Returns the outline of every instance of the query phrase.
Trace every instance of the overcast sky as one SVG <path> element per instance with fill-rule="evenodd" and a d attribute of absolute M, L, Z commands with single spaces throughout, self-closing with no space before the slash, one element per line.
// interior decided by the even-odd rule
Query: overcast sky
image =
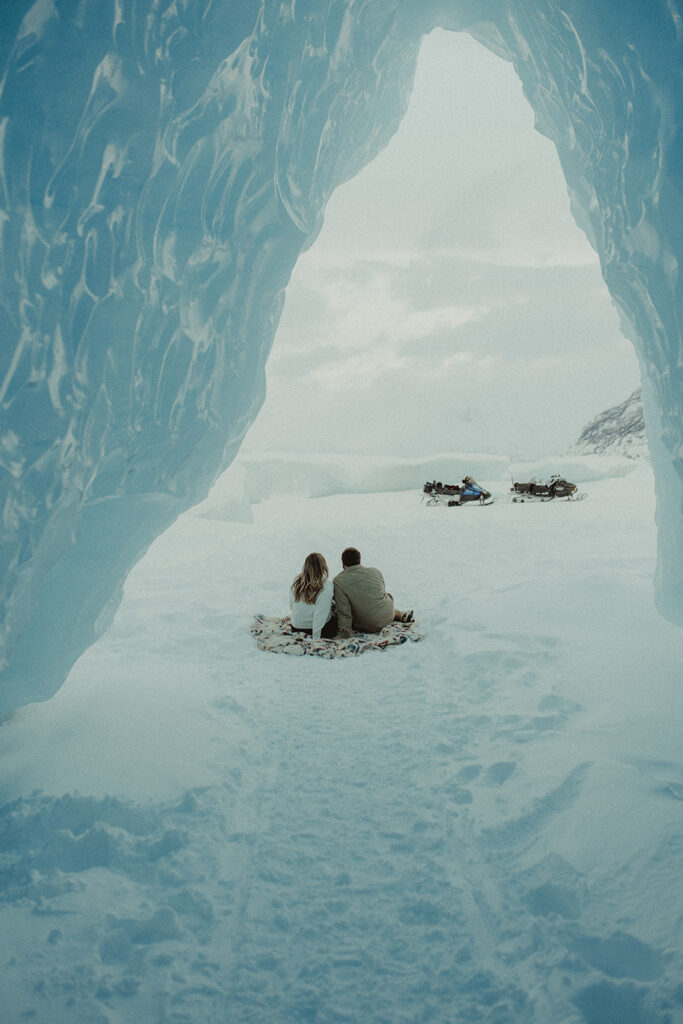
<path fill-rule="evenodd" d="M 244 448 L 419 455 L 445 451 L 497 452 L 515 457 L 551 454 L 565 450 L 592 416 L 627 397 L 640 382 L 634 348 L 623 337 L 593 250 L 571 217 L 566 186 L 553 145 L 534 130 L 532 113 L 512 68 L 466 35 L 437 30 L 423 41 L 411 103 L 399 131 L 377 159 L 331 197 L 320 237 L 296 264 L 268 367 L 266 402 Z"/>

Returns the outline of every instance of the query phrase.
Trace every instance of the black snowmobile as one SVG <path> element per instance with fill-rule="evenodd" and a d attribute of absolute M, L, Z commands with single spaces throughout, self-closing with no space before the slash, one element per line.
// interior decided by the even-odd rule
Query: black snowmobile
<path fill-rule="evenodd" d="M 471 476 L 466 476 L 460 484 L 444 484 L 440 481 L 426 482 L 423 488 L 423 500 L 426 495 L 428 505 L 445 504 L 449 507 L 458 507 L 464 504 L 472 502 L 482 505 L 493 504 L 492 493 L 483 488 Z"/>
<path fill-rule="evenodd" d="M 586 497 L 586 493 L 579 493 L 576 485 L 568 481 L 557 474 L 553 474 L 546 483 L 538 482 L 534 479 L 528 482 L 513 482 L 511 489 L 511 502 L 540 501 L 547 501 L 555 499 L 565 499 L 573 501 L 581 500 Z"/>

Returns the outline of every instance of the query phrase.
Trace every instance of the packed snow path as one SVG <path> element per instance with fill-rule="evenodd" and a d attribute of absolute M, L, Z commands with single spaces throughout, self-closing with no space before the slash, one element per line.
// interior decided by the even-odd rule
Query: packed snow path
<path fill-rule="evenodd" d="M 683 1020 L 682 894 L 683 812 L 680 700 L 683 633 L 656 617 L 650 596 L 655 544 L 649 471 L 642 467 L 624 479 L 591 484 L 586 502 L 446 510 L 425 508 L 414 493 L 271 499 L 255 507 L 254 525 L 186 517 L 157 542 L 130 578 L 125 600 L 109 633 L 81 659 L 58 697 L 18 713 L 2 730 L 2 861 L 0 918 L 5 1022 L 36 1020 L 59 1024 L 339 1024 L 414 1024 L 676 1024 Z M 324 552 L 334 573 L 345 545 L 359 545 L 366 562 L 381 567 L 399 606 L 414 607 L 427 641 L 337 662 L 260 653 L 248 631 L 252 613 L 285 611 L 287 586 L 310 549 Z"/>

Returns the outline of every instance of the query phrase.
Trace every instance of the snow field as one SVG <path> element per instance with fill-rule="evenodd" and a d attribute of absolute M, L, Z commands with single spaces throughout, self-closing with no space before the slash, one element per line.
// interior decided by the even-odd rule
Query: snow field
<path fill-rule="evenodd" d="M 414 491 L 269 498 L 252 507 L 253 523 L 187 515 L 157 541 L 129 578 L 123 603 L 109 632 L 81 658 L 61 692 L 49 702 L 24 709 L 4 725 L 2 753 L 2 958 L 7 1024 L 27 1019 L 114 1024 L 249 1024 L 434 1021 L 443 1024 L 678 1024 L 683 1018 L 680 858 L 683 847 L 683 767 L 680 757 L 682 633 L 657 616 L 651 603 L 655 545 L 651 470 L 641 464 L 626 477 L 594 481 L 584 502 L 429 509 Z M 381 568 L 399 607 L 414 607 L 425 642 L 333 662 L 260 653 L 247 631 L 253 612 L 284 613 L 288 585 L 309 550 L 321 550 L 336 573 L 340 551 L 350 543 Z"/>

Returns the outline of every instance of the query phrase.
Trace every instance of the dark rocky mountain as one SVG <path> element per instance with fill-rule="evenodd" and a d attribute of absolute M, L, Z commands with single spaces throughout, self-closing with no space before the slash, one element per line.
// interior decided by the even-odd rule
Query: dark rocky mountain
<path fill-rule="evenodd" d="M 572 449 L 573 452 L 580 454 L 621 454 L 634 458 L 646 458 L 648 453 L 641 397 L 641 390 L 637 389 L 621 404 L 608 409 L 598 415 L 584 428 Z"/>

